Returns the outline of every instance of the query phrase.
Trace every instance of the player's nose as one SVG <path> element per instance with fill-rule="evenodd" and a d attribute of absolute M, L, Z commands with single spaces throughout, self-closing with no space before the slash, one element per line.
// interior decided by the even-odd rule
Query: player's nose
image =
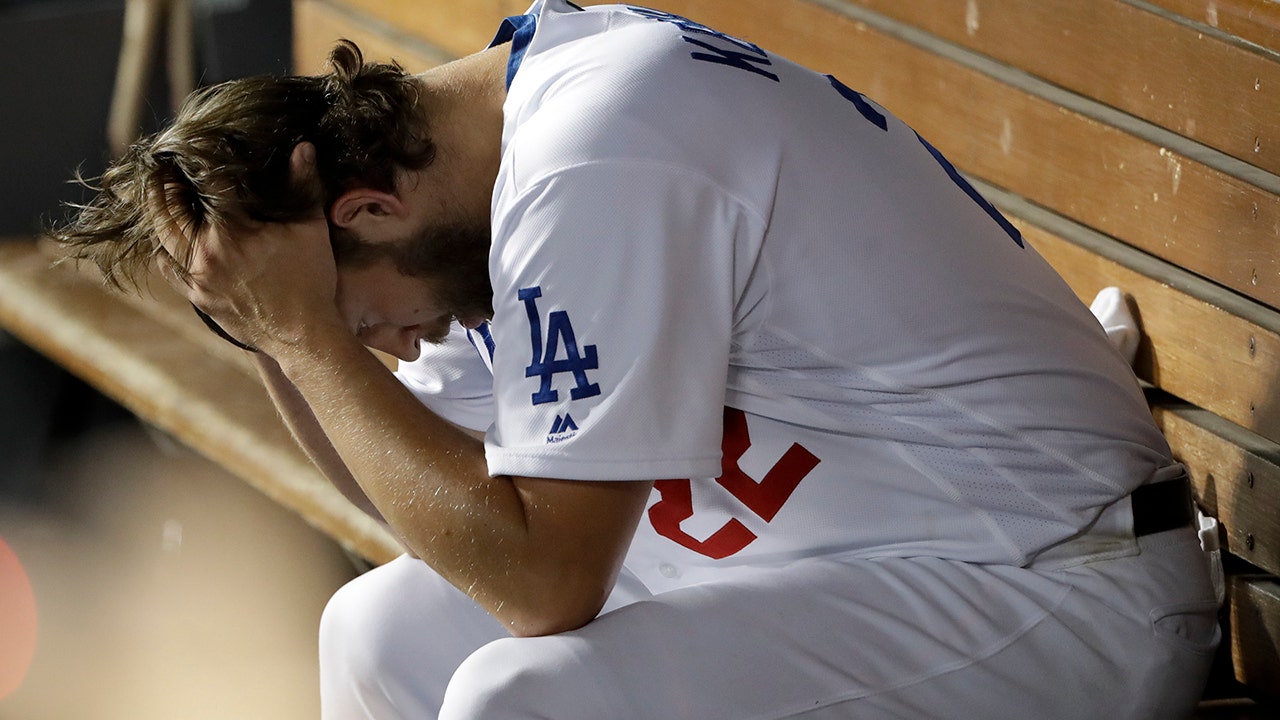
<path fill-rule="evenodd" d="M 365 329 L 359 336 L 362 343 L 368 347 L 393 356 L 402 361 L 411 362 L 417 359 L 420 353 L 420 341 L 422 329 L 420 325 L 408 326 L 397 326 L 386 324 Z"/>

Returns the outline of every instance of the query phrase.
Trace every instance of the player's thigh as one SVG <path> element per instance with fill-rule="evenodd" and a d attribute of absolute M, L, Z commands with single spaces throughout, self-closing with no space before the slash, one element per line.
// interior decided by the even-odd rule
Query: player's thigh
<path fill-rule="evenodd" d="M 1044 573 L 1071 589 L 1030 631 L 982 660 L 916 684 L 847 703 L 850 713 L 838 714 L 841 704 L 831 706 L 835 714 L 802 715 L 804 719 L 859 717 L 1106 718 L 1110 720 L 1176 720 L 1190 716 L 1204 687 L 1219 639 L 1216 600 L 1206 557 L 1192 528 L 1186 528 L 1138 538 L 1140 552 Z M 951 708 L 947 714 L 939 714 L 936 708 Z"/>
<path fill-rule="evenodd" d="M 1067 593 L 1064 586 L 1026 571 L 996 572 L 956 563 L 928 559 L 839 562 L 812 559 L 779 569 L 746 573 L 731 581 L 681 589 L 624 607 L 574 632 L 543 638 L 501 640 L 487 645 L 461 665 L 447 691 L 442 720 L 554 717 L 564 720 L 609 717 L 716 720 L 760 718 L 857 716 L 850 703 L 973 666 L 994 656 L 1027 635 Z M 933 709 L 935 717 L 952 716 L 953 704 Z"/>
<path fill-rule="evenodd" d="M 450 679 L 461 662 L 488 642 L 509 636 L 505 628 L 476 603 L 419 560 L 405 555 L 362 575 L 341 588 L 329 602 L 322 617 L 320 632 L 320 679 L 323 717 L 345 720 L 360 718 L 434 718 Z M 643 585 L 624 569 L 605 606 L 606 612 L 650 595 Z"/>

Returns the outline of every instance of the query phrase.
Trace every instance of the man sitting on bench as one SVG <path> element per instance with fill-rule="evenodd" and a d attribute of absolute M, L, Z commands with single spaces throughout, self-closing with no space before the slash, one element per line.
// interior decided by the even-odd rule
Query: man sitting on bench
<path fill-rule="evenodd" d="M 317 464 L 356 503 L 391 526 L 411 553 L 355 580 L 332 599 L 320 628 L 324 717 L 439 718 L 1175 718 L 1194 708 L 1217 642 L 1216 603 L 1192 522 L 1187 479 L 1155 427 L 1132 373 L 1088 311 L 1014 228 L 924 139 L 858 91 L 738 39 L 671 14 L 620 6 L 578 8 L 566 0 L 539 0 L 527 15 L 507 19 L 490 49 L 416 76 L 363 60 L 351 43 L 336 47 L 329 76 L 248 79 L 198 92 L 169 129 L 138 144 L 101 179 L 101 194 L 59 236 L 124 286 L 154 259 L 189 300 L 255 355 L 275 402 Z M 399 357 L 398 382 L 363 345 Z"/>

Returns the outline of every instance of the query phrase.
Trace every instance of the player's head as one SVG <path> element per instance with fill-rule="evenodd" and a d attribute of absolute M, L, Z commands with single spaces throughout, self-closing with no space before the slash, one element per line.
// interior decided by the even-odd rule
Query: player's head
<path fill-rule="evenodd" d="M 113 286 L 133 285 L 160 249 L 147 200 L 161 197 L 173 218 L 192 232 L 207 224 L 227 225 L 246 220 L 263 222 L 295 220 L 328 206 L 353 186 L 394 193 L 398 171 L 424 169 L 433 160 L 434 146 L 425 131 L 419 81 L 397 65 L 365 63 L 356 44 L 342 40 L 329 55 L 330 72 L 322 76 L 256 77 L 232 81 L 193 92 L 168 128 L 136 143 L 89 186 L 97 193 L 70 222 L 51 231 L 55 238 L 70 248 L 73 256 L 94 262 Z M 292 147 L 303 141 L 313 143 L 321 189 L 295 187 L 289 182 Z"/>

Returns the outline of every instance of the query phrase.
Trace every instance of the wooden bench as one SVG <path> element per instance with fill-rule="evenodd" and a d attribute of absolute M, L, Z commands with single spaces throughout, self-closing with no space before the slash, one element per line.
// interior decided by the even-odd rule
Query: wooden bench
<path fill-rule="evenodd" d="M 349 504 L 319 473 L 293 441 L 244 353 L 209 332 L 187 305 L 158 278 L 151 283 L 155 297 L 135 297 L 106 292 L 96 275 L 64 265 L 49 268 L 55 253 L 27 240 L 0 241 L 0 326 L 116 400 L 144 420 L 174 436 L 241 477 L 273 499 L 290 508 L 358 556 L 380 563 L 397 556 L 399 544 L 377 523 Z"/>
<path fill-rule="evenodd" d="M 1200 504 L 1219 519 L 1230 572 L 1225 650 L 1227 672 L 1261 703 L 1280 698 L 1280 479 L 1280 113 L 1280 4 L 1263 0 L 652 0 L 645 4 L 694 18 L 836 77 L 887 106 L 940 148 L 1022 231 L 1086 301 L 1111 284 L 1132 294 L 1145 334 L 1136 366 L 1140 379 L 1150 384 L 1153 413 L 1179 458 L 1189 466 Z M 374 563 L 396 554 L 395 541 L 331 490 L 290 441 L 244 357 L 206 331 L 186 307 L 155 282 L 157 302 L 108 295 L 92 277 L 61 267 L 49 270 L 46 256 L 31 243 L 0 244 L 0 324 L 157 425 L 210 456 Z M 349 36 L 375 58 L 395 57 L 415 71 L 485 46 L 502 17 L 524 11 L 525 0 L 462 0 L 435 4 L 406 0 L 295 0 L 295 61 L 299 72 L 317 72 L 334 39 Z"/>

